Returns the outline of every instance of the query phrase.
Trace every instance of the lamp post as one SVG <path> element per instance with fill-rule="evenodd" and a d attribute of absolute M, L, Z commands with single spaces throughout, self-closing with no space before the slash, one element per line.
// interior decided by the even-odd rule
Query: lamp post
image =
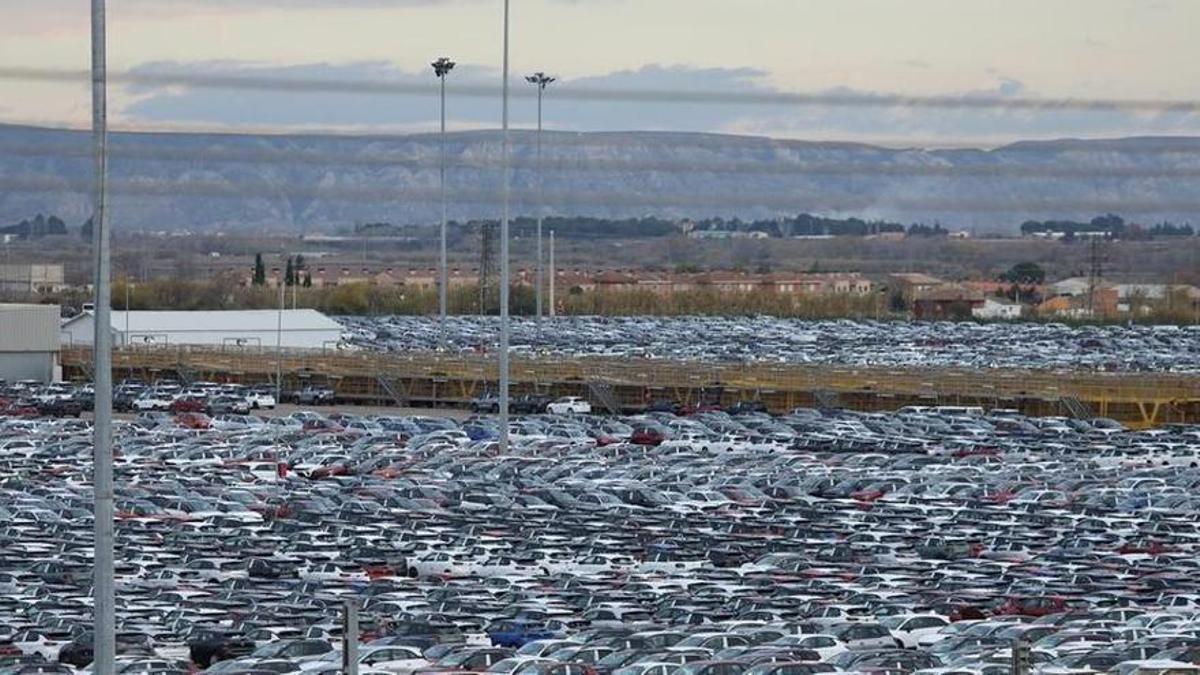
<path fill-rule="evenodd" d="M 441 113 L 440 120 L 440 182 L 441 204 L 440 241 L 439 298 L 439 349 L 446 350 L 446 328 L 448 299 L 447 222 L 446 161 L 446 76 L 452 71 L 456 64 L 446 57 L 440 57 L 431 64 L 440 82 Z"/>
<path fill-rule="evenodd" d="M 552 320 L 556 315 L 556 299 L 555 295 L 556 285 L 555 248 L 555 232 L 552 228 L 549 233 L 549 293 L 548 298 L 549 302 L 548 315 Z"/>
<path fill-rule="evenodd" d="M 541 199 L 542 195 L 542 159 L 543 95 L 547 86 L 556 80 L 542 72 L 538 72 L 526 77 L 526 81 L 537 87 L 538 112 L 537 117 L 536 152 L 537 178 L 538 194 L 536 236 L 536 251 L 537 261 L 535 275 L 535 299 L 536 305 L 535 316 L 539 332 L 541 327 L 541 320 L 543 313 L 542 295 L 544 283 L 543 278 L 543 238 L 542 234 L 543 220 Z"/>
<path fill-rule="evenodd" d="M 504 0 L 503 29 L 502 135 L 502 212 L 500 238 L 500 306 L 499 385 L 499 432 L 498 445 L 500 454 L 507 454 L 509 447 L 509 331 L 510 327 L 509 296 L 510 275 L 509 266 L 509 209 L 510 205 L 509 146 L 509 46 L 510 0 Z"/>
<path fill-rule="evenodd" d="M 112 386 L 111 261 L 107 206 L 107 120 L 106 27 L 105 0 L 91 0 L 92 95 L 94 184 L 93 189 L 94 321 L 93 349 L 94 361 L 94 447 L 93 488 L 94 492 L 93 671 L 97 675 L 113 675 L 115 668 L 114 514 L 112 450 Z"/>

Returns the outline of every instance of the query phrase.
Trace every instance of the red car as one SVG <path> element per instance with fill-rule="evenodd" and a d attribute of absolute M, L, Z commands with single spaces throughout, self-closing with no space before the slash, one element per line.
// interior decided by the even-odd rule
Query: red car
<path fill-rule="evenodd" d="M 664 442 L 667 438 L 666 434 L 656 428 L 650 427 L 637 427 L 633 432 L 630 439 L 631 443 L 638 445 L 651 446 L 657 446 Z"/>
<path fill-rule="evenodd" d="M 11 401 L 0 410 L 0 414 L 11 417 L 23 417 L 28 418 L 40 416 L 36 405 L 27 401 Z"/>
<path fill-rule="evenodd" d="M 206 407 L 205 403 L 199 399 L 188 397 L 182 397 L 173 401 L 169 407 L 169 411 L 176 414 L 185 413 L 201 413 L 205 411 Z"/>
<path fill-rule="evenodd" d="M 177 426 L 187 429 L 198 430 L 206 430 L 210 428 L 211 424 L 211 418 L 202 413 L 194 412 L 186 412 L 178 415 L 173 419 Z"/>
<path fill-rule="evenodd" d="M 998 616 L 1004 615 L 1034 617 L 1040 617 L 1064 613 L 1069 610 L 1065 598 L 1049 596 L 1042 597 L 1010 598 L 993 613 Z"/>

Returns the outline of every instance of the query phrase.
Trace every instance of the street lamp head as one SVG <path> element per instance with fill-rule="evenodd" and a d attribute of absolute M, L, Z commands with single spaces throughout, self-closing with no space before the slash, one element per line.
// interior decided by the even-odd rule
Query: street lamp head
<path fill-rule="evenodd" d="M 527 82 L 538 86 L 539 88 L 544 89 L 550 84 L 557 80 L 556 78 L 548 76 L 542 72 L 538 72 L 525 78 Z"/>
<path fill-rule="evenodd" d="M 457 65 L 453 61 L 446 57 L 440 57 L 431 64 L 437 77 L 443 77 L 451 71 Z"/>

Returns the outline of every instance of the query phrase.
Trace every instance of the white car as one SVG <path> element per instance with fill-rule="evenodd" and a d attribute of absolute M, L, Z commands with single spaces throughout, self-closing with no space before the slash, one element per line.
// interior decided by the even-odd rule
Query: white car
<path fill-rule="evenodd" d="M 948 625 L 950 621 L 940 616 L 934 615 L 890 616 L 882 622 L 899 644 L 905 648 L 927 647 L 946 637 L 939 632 Z"/>
<path fill-rule="evenodd" d="M 431 662 L 423 658 L 420 650 L 413 646 L 360 646 L 358 655 L 359 673 L 375 671 L 376 672 L 399 673 L 405 674 L 432 666 Z M 300 663 L 301 672 L 314 672 L 332 668 L 341 669 L 342 655 L 339 650 L 327 654 L 321 659 Z"/>
<path fill-rule="evenodd" d="M 133 401 L 133 408 L 138 411 L 168 411 L 175 398 L 169 395 L 153 393 L 147 393 Z"/>
<path fill-rule="evenodd" d="M 830 635 L 820 634 L 808 634 L 804 635 L 791 635 L 777 640 L 770 644 L 804 649 L 816 652 L 820 657 L 822 661 L 829 659 L 848 650 L 848 648 L 834 637 Z"/>
<path fill-rule="evenodd" d="M 259 408 L 274 409 L 277 403 L 275 394 L 263 391 L 250 391 L 244 397 L 254 410 Z"/>
<path fill-rule="evenodd" d="M 562 397 L 547 405 L 547 412 L 551 414 L 590 414 L 592 411 L 592 405 L 586 400 L 579 397 Z"/>

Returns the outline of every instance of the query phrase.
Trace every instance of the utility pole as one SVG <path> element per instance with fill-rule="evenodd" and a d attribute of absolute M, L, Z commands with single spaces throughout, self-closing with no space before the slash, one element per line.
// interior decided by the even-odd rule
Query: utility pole
<path fill-rule="evenodd" d="M 492 222 L 482 221 L 480 225 L 481 249 L 478 280 L 479 290 L 479 315 L 488 315 L 489 309 L 489 300 L 491 281 L 494 274 L 495 260 L 495 241 L 496 224 Z"/>
<path fill-rule="evenodd" d="M 448 296 L 447 224 L 446 158 L 446 77 L 456 64 L 446 57 L 441 57 L 431 64 L 440 82 L 441 101 L 440 166 L 441 215 L 440 234 L 439 304 L 439 350 L 446 350 L 446 331 Z"/>
<path fill-rule="evenodd" d="M 555 231 L 550 229 L 549 236 L 549 308 L 548 315 L 552 320 L 556 315 L 556 306 L 555 291 L 556 285 L 555 248 Z"/>
<path fill-rule="evenodd" d="M 282 332 L 283 314 L 285 306 L 285 285 L 282 276 L 278 278 L 279 298 L 279 308 L 277 316 L 276 384 L 276 399 L 277 403 L 282 403 L 282 360 L 283 356 L 282 351 Z"/>
<path fill-rule="evenodd" d="M 510 283 L 509 258 L 509 209 L 510 205 L 509 144 L 509 52 L 510 0 L 504 0 L 503 41 L 502 129 L 502 212 L 500 240 L 500 306 L 499 403 L 499 453 L 506 456 L 509 448 L 509 320 L 509 287 Z"/>
<path fill-rule="evenodd" d="M 347 675 L 358 675 L 358 658 L 359 626 L 358 607 L 357 600 L 350 598 L 345 601 L 343 627 L 343 672 Z"/>
<path fill-rule="evenodd" d="M 299 284 L 299 270 L 297 265 L 293 264 L 292 291 L 292 310 L 297 310 L 297 291 Z"/>
<path fill-rule="evenodd" d="M 536 304 L 535 318 L 539 335 L 543 313 L 542 295 L 544 286 L 543 273 L 543 222 L 542 201 L 543 181 L 542 158 L 543 102 L 543 95 L 547 86 L 556 80 L 541 71 L 527 77 L 526 81 L 537 87 L 537 123 L 536 146 L 537 186 L 537 198 L 536 253 L 537 259 L 535 271 L 535 300 Z"/>
<path fill-rule="evenodd" d="M 1011 652 L 1012 654 L 1011 675 L 1029 675 L 1031 663 L 1031 652 L 1029 643 L 1019 639 L 1013 641 Z"/>
<path fill-rule="evenodd" d="M 105 0 L 91 0 L 91 17 L 94 189 L 93 196 L 94 312 L 93 356 L 94 360 L 94 548 L 93 672 L 97 675 L 113 675 L 115 663 L 114 535 L 114 506 L 112 452 L 112 346 L 110 266 L 111 258 L 107 206 L 107 111 L 106 88 L 106 29 Z"/>
<path fill-rule="evenodd" d="M 124 307 L 125 309 L 124 325 L 125 330 L 122 342 L 123 347 L 128 345 L 129 339 L 130 317 L 130 277 L 127 275 L 125 279 L 124 287 L 125 295 Z"/>

